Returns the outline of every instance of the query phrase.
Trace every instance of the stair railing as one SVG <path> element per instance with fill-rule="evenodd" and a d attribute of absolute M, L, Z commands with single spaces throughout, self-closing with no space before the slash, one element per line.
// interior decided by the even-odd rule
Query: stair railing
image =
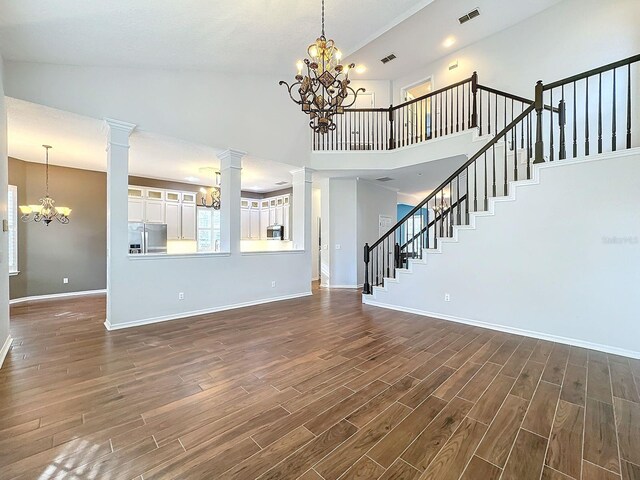
<path fill-rule="evenodd" d="M 540 81 L 536 84 L 535 95 L 537 133 L 535 159 L 534 163 L 560 160 L 631 148 L 638 145 L 638 140 L 633 134 L 633 124 L 632 97 L 639 92 L 638 78 L 640 55 L 636 55 L 545 85 Z M 557 119 L 551 119 L 550 111 L 542 107 L 551 104 L 558 113 Z"/>
<path fill-rule="evenodd" d="M 312 150 L 317 151 L 382 151 L 409 146 L 471 129 L 477 128 L 480 135 L 497 133 L 534 101 L 477 83 L 479 77 L 475 71 L 472 76 L 456 83 L 388 108 L 367 108 L 345 109 L 344 113 L 333 117 L 337 128 L 325 134 L 312 132 Z"/>
<path fill-rule="evenodd" d="M 470 224 L 470 213 L 488 209 L 488 198 L 508 194 L 508 182 L 531 177 L 531 166 L 534 154 L 533 143 L 535 136 L 534 116 L 535 108 L 533 104 L 528 106 L 466 162 L 371 246 L 364 244 L 364 260 L 365 264 L 363 293 L 370 294 L 373 286 L 383 285 L 384 278 L 395 278 L 396 269 L 405 266 L 409 258 L 422 259 L 425 252 L 438 248 L 439 239 L 453 236 L 454 226 Z"/>
<path fill-rule="evenodd" d="M 640 146 L 638 139 L 639 110 L 632 109 L 639 91 L 640 55 L 634 56 L 545 85 L 540 81 L 536 84 L 534 101 L 476 84 L 477 110 L 474 123 L 482 134 L 495 132 L 500 126 L 499 118 L 505 126 L 482 148 L 375 243 L 364 247 L 365 273 L 363 293 L 370 294 L 373 286 L 383 285 L 384 278 L 395 278 L 396 269 L 406 266 L 409 258 L 423 258 L 424 252 L 437 248 L 439 239 L 453 236 L 455 226 L 469 224 L 470 213 L 487 210 L 489 198 L 508 194 L 508 182 L 531 178 L 531 165 Z M 519 108 L 521 113 L 513 118 Z"/>

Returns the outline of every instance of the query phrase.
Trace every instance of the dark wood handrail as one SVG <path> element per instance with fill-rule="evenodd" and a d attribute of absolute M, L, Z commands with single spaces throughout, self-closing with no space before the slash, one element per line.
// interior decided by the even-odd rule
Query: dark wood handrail
<path fill-rule="evenodd" d="M 396 110 L 437 95 L 449 90 L 453 89 L 466 83 L 470 83 L 474 77 L 470 77 L 450 85 L 444 87 L 416 98 L 410 100 L 395 106 L 391 106 L 389 110 Z"/>
<path fill-rule="evenodd" d="M 607 65 L 592 69 L 579 74 L 574 75 L 561 80 L 550 83 L 543 86 L 543 90 L 548 90 L 583 79 L 623 66 L 640 61 L 640 54 L 638 54 L 619 61 L 614 62 Z"/>
<path fill-rule="evenodd" d="M 534 105 L 530 105 L 519 115 L 501 131 L 497 134 L 475 154 L 452 174 L 437 188 L 391 228 L 388 232 L 369 247 L 369 252 L 382 243 L 389 235 L 393 233 L 406 221 L 422 208 L 442 190 L 445 188 L 458 176 L 494 145 L 523 119 L 528 115 L 535 110 Z"/>
<path fill-rule="evenodd" d="M 529 99 L 512 94 L 496 89 L 486 86 L 478 84 L 478 89 L 479 89 L 514 100 L 520 102 L 531 105 L 535 102 Z"/>
<path fill-rule="evenodd" d="M 466 193 L 458 200 L 445 209 L 439 214 L 434 217 L 434 219 L 421 229 L 418 233 L 414 234 L 412 238 L 400 246 L 400 251 L 404 249 L 426 231 L 437 223 L 439 219 L 441 219 L 447 215 L 452 210 L 463 202 L 467 197 Z"/>

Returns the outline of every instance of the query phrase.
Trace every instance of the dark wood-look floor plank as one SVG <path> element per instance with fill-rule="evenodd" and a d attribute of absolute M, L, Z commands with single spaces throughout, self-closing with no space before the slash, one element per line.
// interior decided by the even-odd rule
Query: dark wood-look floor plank
<path fill-rule="evenodd" d="M 411 442 L 419 435 L 447 404 L 447 403 L 438 397 L 430 396 L 383 439 L 375 446 L 371 450 L 368 454 L 369 457 L 387 469 L 394 462 Z"/>
<path fill-rule="evenodd" d="M 541 381 L 531 401 L 525 418 L 523 422 L 522 427 L 547 439 L 552 427 L 557 403 L 559 398 L 561 386 Z"/>
<path fill-rule="evenodd" d="M 499 480 L 502 473 L 502 470 L 496 466 L 491 464 L 477 456 L 474 456 L 469 463 L 460 479 L 461 480 Z"/>
<path fill-rule="evenodd" d="M 545 464 L 576 479 L 580 477 L 582 457 L 584 422 L 584 408 L 571 403 L 560 400 L 558 404 L 550 439 Z"/>
<path fill-rule="evenodd" d="M 636 465 L 640 465 L 640 405 L 636 403 L 621 399 L 615 397 L 614 404 L 619 446 L 621 458 Z"/>
<path fill-rule="evenodd" d="M 585 367 L 579 366 L 574 364 L 568 363 L 566 370 L 561 392 L 560 398 L 565 401 L 573 403 L 581 406 L 585 406 L 586 382 L 587 371 Z"/>
<path fill-rule="evenodd" d="M 469 416 L 487 425 L 489 425 L 495 416 L 503 402 L 515 383 L 515 378 L 508 377 L 498 374 L 485 393 L 481 397 L 470 412 Z"/>
<path fill-rule="evenodd" d="M 515 440 L 527 410 L 528 402 L 518 397 L 509 394 L 491 424 L 476 452 L 478 456 L 501 468 L 504 466 L 512 446 Z"/>
<path fill-rule="evenodd" d="M 601 361 L 590 357 L 587 364 L 588 366 L 587 397 L 606 403 L 613 404 L 612 391 L 610 378 L 609 365 L 607 360 Z"/>
<path fill-rule="evenodd" d="M 380 480 L 416 480 L 420 478 L 421 472 L 417 470 L 405 462 L 398 458 L 386 471 L 380 478 Z"/>
<path fill-rule="evenodd" d="M 611 380 L 613 395 L 615 396 L 631 402 L 640 403 L 640 399 L 637 387 L 636 389 L 634 378 L 630 367 L 628 363 L 621 363 L 614 361 L 610 361 L 609 364 L 611 375 Z"/>
<path fill-rule="evenodd" d="M 338 447 L 313 468 L 326 480 L 335 480 L 344 473 L 372 447 L 390 431 L 398 425 L 412 410 L 407 407 L 399 403 L 395 403 Z"/>
<path fill-rule="evenodd" d="M 401 456 L 401 458 L 419 470 L 424 471 L 461 423 L 473 404 L 460 398 L 454 398 L 420 434 L 406 450 Z"/>
<path fill-rule="evenodd" d="M 614 409 L 611 404 L 600 402 L 594 399 L 588 399 L 586 404 L 585 419 L 585 434 L 583 458 L 589 462 L 616 473 L 620 473 L 620 464 L 618 454 L 618 445 L 615 424 L 615 418 Z"/>
<path fill-rule="evenodd" d="M 640 480 L 640 465 L 636 465 L 626 461 L 627 460 L 621 460 L 622 476 L 622 480 Z"/>
<path fill-rule="evenodd" d="M 524 429 L 519 429 L 516 440 L 505 466 L 502 480 L 538 480 L 541 476 L 547 443 L 547 439 Z"/>
<path fill-rule="evenodd" d="M 582 480 L 621 480 L 621 477 L 619 473 L 615 473 L 595 465 L 587 461 L 583 461 L 582 476 Z"/>
<path fill-rule="evenodd" d="M 14 343 L 0 372 L 0 479 L 68 478 L 133 479 L 211 478 L 249 480 L 257 477 L 310 480 L 389 479 L 526 479 L 541 475 L 544 480 L 579 480 L 578 465 L 584 478 L 640 480 L 640 418 L 637 383 L 640 378 L 639 360 L 363 305 L 358 291 L 315 290 L 309 297 L 111 332 L 104 330 L 105 303 L 103 295 L 13 305 L 11 326 Z M 528 412 L 519 428 L 523 408 L 529 401 Z M 586 419 L 583 439 L 580 411 Z M 617 447 L 621 456 L 616 469 Z M 480 456 L 490 457 L 496 466 Z"/>
<path fill-rule="evenodd" d="M 461 476 L 486 430 L 486 426 L 481 423 L 467 417 L 462 422 L 451 437 L 436 456 L 420 478 L 423 480 L 456 480 Z"/>
<path fill-rule="evenodd" d="M 350 467 L 350 469 L 342 476 L 340 480 L 375 480 L 384 474 L 385 470 L 384 468 L 369 458 L 364 456 Z"/>

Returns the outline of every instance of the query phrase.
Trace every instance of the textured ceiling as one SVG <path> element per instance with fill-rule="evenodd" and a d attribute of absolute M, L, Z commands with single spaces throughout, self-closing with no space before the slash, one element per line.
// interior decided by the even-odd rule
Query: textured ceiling
<path fill-rule="evenodd" d="M 8 152 L 11 157 L 33 162 L 44 162 L 44 151 L 41 144 L 49 144 L 54 147 L 49 155 L 52 164 L 89 170 L 106 171 L 106 128 L 103 121 L 7 97 L 8 143 Z M 131 135 L 130 164 L 130 174 L 132 175 L 198 184 L 208 184 L 212 179 L 204 178 L 200 169 L 204 167 L 219 167 L 219 161 L 216 156 L 219 150 L 206 146 L 189 143 L 161 135 L 137 130 Z M 290 186 L 291 178 L 290 171 L 298 167 L 247 157 L 243 158 L 242 189 L 259 192 L 273 191 Z M 286 185 L 275 185 L 283 180 Z"/>
<path fill-rule="evenodd" d="M 289 73 L 294 71 L 295 60 L 304 56 L 306 46 L 320 34 L 320 0 L 93 0 L 3 0 L 0 4 L 0 49 L 5 59 L 60 64 L 139 67 L 191 68 L 231 72 L 249 72 Z M 425 6 L 433 0 L 326 0 L 326 32 L 345 53 L 352 52 Z"/>

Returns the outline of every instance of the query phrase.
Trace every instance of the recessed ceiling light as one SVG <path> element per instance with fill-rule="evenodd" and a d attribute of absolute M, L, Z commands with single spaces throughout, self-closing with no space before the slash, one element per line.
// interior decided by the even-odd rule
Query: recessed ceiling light
<path fill-rule="evenodd" d="M 361 74 L 365 73 L 367 69 L 366 68 L 364 65 L 357 65 L 355 68 L 356 73 Z"/>
<path fill-rule="evenodd" d="M 200 180 L 199 178 L 191 176 L 187 176 L 189 177 L 185 177 L 185 181 L 186 180 L 190 182 L 199 182 Z"/>
<path fill-rule="evenodd" d="M 283 181 L 278 181 L 280 182 L 276 182 L 275 185 L 285 185 L 289 182 Z"/>
<path fill-rule="evenodd" d="M 444 40 L 442 45 L 446 48 L 448 48 L 455 44 L 455 37 L 451 36 L 449 36 Z"/>

